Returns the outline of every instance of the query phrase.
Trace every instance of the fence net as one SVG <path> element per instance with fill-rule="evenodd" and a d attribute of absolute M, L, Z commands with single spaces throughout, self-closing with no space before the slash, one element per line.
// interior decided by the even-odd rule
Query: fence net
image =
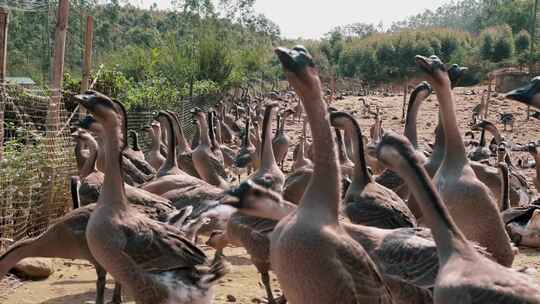
<path fill-rule="evenodd" d="M 72 205 L 69 184 L 69 177 L 77 174 L 74 153 L 74 143 L 71 137 L 71 133 L 79 117 L 77 110 L 71 103 L 60 102 L 59 106 L 54 107 L 49 92 L 37 91 L 13 87 L 9 87 L 1 99 L 0 109 L 3 109 L 3 151 L 0 157 L 0 254 L 5 251 L 12 241 L 35 236 L 41 233 L 57 219 L 69 211 Z M 189 139 L 194 131 L 190 110 L 197 106 L 206 110 L 217 100 L 215 96 L 171 103 L 169 110 L 175 111 L 182 123 L 185 132 Z M 145 126 L 149 125 L 158 111 L 128 112 L 128 128 L 139 133 L 141 147 L 148 153 L 150 146 L 150 138 L 139 131 Z"/>

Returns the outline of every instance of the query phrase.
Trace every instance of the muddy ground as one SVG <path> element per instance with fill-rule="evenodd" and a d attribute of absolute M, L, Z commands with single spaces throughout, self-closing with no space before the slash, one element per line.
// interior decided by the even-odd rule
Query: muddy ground
<path fill-rule="evenodd" d="M 19 282 L 15 280 L 4 280 L 0 285 L 0 303 L 9 304 L 69 304 L 92 303 L 95 296 L 95 272 L 87 261 L 71 261 L 54 259 L 55 273 L 46 280 L 31 282 Z M 232 266 L 232 272 L 219 282 L 215 303 L 260 303 L 264 301 L 265 292 L 260 283 L 259 276 L 242 248 L 229 248 L 224 252 Z M 503 135 L 509 142 L 522 144 L 540 139 L 540 122 L 534 118 L 526 120 L 526 108 L 520 104 L 498 97 L 493 97 L 488 118 L 497 124 Z M 384 118 L 383 129 L 402 132 L 403 126 L 401 118 L 403 96 L 396 95 L 368 97 L 368 102 L 373 105 L 379 105 Z M 457 106 L 456 113 L 463 134 L 468 130 L 471 119 L 471 111 L 480 101 L 480 94 L 486 87 L 475 87 L 473 88 L 458 88 L 455 93 Z M 434 95 L 424 103 L 419 116 L 418 131 L 419 144 L 424 145 L 433 141 L 433 131 L 437 122 L 438 104 Z M 369 135 L 368 128 L 373 122 L 373 117 L 362 117 L 362 103 L 352 96 L 336 102 L 335 106 L 342 110 L 355 111 L 365 133 Z M 540 269 L 540 252 L 534 249 L 520 248 L 520 253 L 514 264 L 515 268 L 527 267 Z M 505 132 L 502 124 L 498 121 L 500 113 L 514 113 L 515 122 L 513 132 Z M 295 143 L 301 131 L 301 123 L 289 120 L 286 130 Z M 534 189 L 531 178 L 536 175 L 533 169 L 522 170 L 529 179 L 530 187 Z M 514 153 L 514 162 L 519 158 L 526 159 L 530 157 L 525 153 Z M 279 286 L 272 275 L 275 293 L 279 295 Z M 107 299 L 110 299 L 112 283 L 109 278 Z M 213 255 L 213 251 L 203 246 L 209 255 Z M 289 153 L 288 169 L 293 153 Z M 536 274 L 540 280 L 540 273 Z M 476 94 L 471 94 L 473 90 Z"/>

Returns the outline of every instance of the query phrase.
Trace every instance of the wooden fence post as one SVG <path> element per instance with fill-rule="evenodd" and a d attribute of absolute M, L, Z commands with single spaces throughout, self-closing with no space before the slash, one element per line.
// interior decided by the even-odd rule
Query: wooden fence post
<path fill-rule="evenodd" d="M 6 102 L 6 75 L 7 53 L 7 46 L 8 24 L 8 13 L 6 9 L 0 7 L 0 160 L 4 159 L 3 158 L 4 136 L 4 114 Z"/>
<path fill-rule="evenodd" d="M 65 47 L 69 13 L 69 0 L 59 0 L 56 24 L 55 33 L 55 42 L 53 54 L 51 86 L 51 101 L 48 109 L 47 118 L 47 127 L 49 131 L 56 130 L 60 123 L 60 105 L 62 97 L 62 91 L 61 93 L 64 67 Z"/>
<path fill-rule="evenodd" d="M 90 80 L 92 63 L 92 58 L 93 36 L 93 16 L 87 16 L 85 38 L 85 46 L 83 66 L 82 74 L 81 89 L 81 93 L 83 93 L 89 89 Z M 79 112 L 82 117 L 86 112 L 84 108 L 80 106 Z"/>

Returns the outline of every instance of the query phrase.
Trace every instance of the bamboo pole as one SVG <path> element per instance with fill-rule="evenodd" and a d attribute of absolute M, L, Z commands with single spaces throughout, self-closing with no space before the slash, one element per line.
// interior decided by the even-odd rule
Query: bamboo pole
<path fill-rule="evenodd" d="M 4 126 L 4 115 L 6 100 L 6 93 L 5 89 L 6 81 L 7 49 L 8 22 L 8 12 L 4 8 L 0 8 L 0 160 L 4 159 L 3 158 Z"/>
<path fill-rule="evenodd" d="M 93 33 L 93 16 L 87 16 L 85 38 L 85 46 L 83 66 L 82 74 L 81 89 L 81 93 L 83 93 L 89 89 L 90 76 L 91 72 L 92 62 Z M 86 113 L 85 109 L 83 107 L 79 107 L 79 112 L 82 117 Z"/>
<path fill-rule="evenodd" d="M 61 92 L 64 68 L 65 46 L 68 22 L 69 14 L 69 0 L 59 0 L 57 15 L 57 19 L 55 31 L 55 42 L 53 54 L 51 86 L 51 101 L 48 109 L 47 118 L 47 128 L 53 130 L 59 126 L 60 103 L 62 96 Z"/>

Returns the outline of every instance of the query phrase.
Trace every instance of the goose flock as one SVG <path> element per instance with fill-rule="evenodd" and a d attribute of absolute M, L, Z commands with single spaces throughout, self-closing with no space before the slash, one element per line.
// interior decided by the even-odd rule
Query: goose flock
<path fill-rule="evenodd" d="M 150 304 L 171 303 L 212 303 L 219 280 L 233 270 L 223 252 L 227 246 L 243 246 L 260 276 L 269 303 L 318 304 L 349 303 L 453 303 L 540 303 L 540 283 L 526 273 L 511 269 L 518 245 L 540 247 L 540 203 L 533 200 L 525 178 L 511 160 L 512 151 L 530 152 L 540 174 L 540 156 L 535 143 L 520 146 L 506 141 L 494 124 L 483 117 L 486 100 L 475 109 L 466 141 L 457 123 L 453 89 L 467 68 L 443 63 L 437 56 L 413 58 L 424 78 L 409 97 L 403 136 L 384 129 L 378 106 L 374 113 L 375 125 L 364 133 L 354 113 L 340 111 L 328 104 L 313 58 L 303 45 L 291 49 L 280 47 L 274 50 L 293 91 L 271 93 L 263 98 L 243 95 L 240 101 L 225 99 L 208 111 L 196 108 L 191 112 L 197 131 L 190 144 L 174 111 L 162 111 L 141 131 L 152 140 L 148 153 L 141 151 L 137 130 L 127 130 L 127 113 L 122 103 L 92 90 L 75 97 L 88 112 L 73 132 L 78 175 L 71 177 L 73 209 L 37 237 L 16 242 L 0 256 L 0 279 L 26 257 L 50 257 L 87 260 L 96 267 L 96 304 L 104 304 L 105 276 L 110 273 L 116 283 L 111 303 L 121 303 L 126 292 L 138 303 Z M 425 150 L 418 143 L 417 120 L 422 103 L 434 93 L 439 105 L 439 122 L 434 129 L 435 141 Z M 540 77 L 507 94 L 506 98 L 540 109 Z M 302 133 L 297 144 L 287 135 L 286 122 L 291 118 L 303 121 Z M 269 273 L 274 272 L 283 294 L 275 296 Z M 216 252 L 211 259 L 204 253 L 201 239 Z M 513 129 L 514 116 L 502 115 L 501 121 Z M 285 161 L 290 154 L 293 158 L 291 172 L 284 174 Z M 471 131 L 481 132 L 479 141 Z M 489 144 L 486 133 L 495 139 Z"/>

